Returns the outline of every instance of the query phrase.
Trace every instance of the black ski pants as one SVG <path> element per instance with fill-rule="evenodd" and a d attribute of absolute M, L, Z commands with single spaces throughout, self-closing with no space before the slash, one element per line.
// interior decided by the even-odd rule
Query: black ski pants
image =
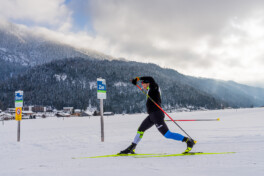
<path fill-rule="evenodd" d="M 144 132 L 148 129 L 151 128 L 155 123 L 155 125 L 159 131 L 162 135 L 165 135 L 169 129 L 168 128 L 164 120 L 165 116 L 163 112 L 161 111 L 154 111 L 156 112 L 151 112 L 144 120 L 141 124 L 139 128 L 138 127 L 138 131 L 140 131 Z"/>

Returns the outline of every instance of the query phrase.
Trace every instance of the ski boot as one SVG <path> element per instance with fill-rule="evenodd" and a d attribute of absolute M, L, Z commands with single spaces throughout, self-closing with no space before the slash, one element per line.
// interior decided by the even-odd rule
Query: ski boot
<path fill-rule="evenodd" d="M 117 154 L 135 154 L 135 149 L 137 144 L 133 143 L 129 146 L 129 147 L 124 150 L 123 150 L 119 153 Z"/>
<path fill-rule="evenodd" d="M 193 146 L 195 145 L 197 141 L 196 141 L 191 138 L 184 137 L 183 142 L 186 142 L 187 144 L 187 148 L 183 153 L 183 154 L 188 153 L 192 150 Z"/>

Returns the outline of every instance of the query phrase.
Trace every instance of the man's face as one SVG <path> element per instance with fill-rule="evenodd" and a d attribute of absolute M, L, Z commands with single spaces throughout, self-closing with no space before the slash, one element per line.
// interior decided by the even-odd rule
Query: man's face
<path fill-rule="evenodd" d="M 142 83 L 143 89 L 147 90 L 148 86 L 149 88 L 149 83 Z"/>

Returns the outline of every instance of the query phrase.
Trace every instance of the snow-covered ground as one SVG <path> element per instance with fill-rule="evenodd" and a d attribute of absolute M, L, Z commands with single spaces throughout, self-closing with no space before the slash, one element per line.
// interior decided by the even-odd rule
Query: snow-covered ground
<path fill-rule="evenodd" d="M 17 121 L 5 121 L 4 124 L 0 123 L 0 176 L 87 176 L 114 175 L 131 176 L 142 175 L 146 176 L 151 175 L 167 176 L 174 175 L 183 176 L 187 175 L 204 176 L 218 176 L 222 175 L 243 176 L 250 176 L 248 175 L 260 176 L 264 175 L 264 108 L 255 108 L 257 109 L 222 110 L 212 111 L 190 112 L 174 113 L 170 115 L 176 119 L 213 119 L 220 118 L 220 121 L 200 122 L 178 122 L 192 137 L 198 141 L 193 151 L 212 152 L 236 152 L 236 154 L 216 155 L 184 156 L 160 158 L 142 158 L 126 157 L 106 158 L 84 159 L 72 159 L 72 157 L 81 157 L 101 155 L 114 154 L 127 147 L 132 141 L 141 122 L 147 114 L 125 115 L 118 115 L 105 117 L 105 142 L 100 141 L 100 117 L 82 118 L 54 118 L 23 120 L 21 123 L 21 142 L 16 142 Z M 139 153 L 180 153 L 185 150 L 186 144 L 164 138 L 154 126 L 145 133 L 143 138 L 135 151 Z M 167 122 L 171 131 L 178 132 L 182 132 L 171 122 Z"/>

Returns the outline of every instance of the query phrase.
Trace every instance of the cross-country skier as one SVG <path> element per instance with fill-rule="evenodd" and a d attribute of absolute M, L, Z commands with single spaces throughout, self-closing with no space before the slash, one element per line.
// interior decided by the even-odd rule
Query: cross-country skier
<path fill-rule="evenodd" d="M 180 134 L 171 132 L 168 128 L 164 120 L 165 116 L 162 110 L 160 109 L 148 98 L 146 104 L 148 114 L 149 114 L 141 124 L 138 129 L 137 133 L 134 139 L 134 140 L 130 146 L 124 150 L 121 151 L 120 154 L 133 154 L 135 153 L 135 149 L 138 143 L 139 143 L 143 136 L 144 132 L 154 125 L 156 126 L 159 131 L 165 138 L 172 139 L 179 141 L 186 142 L 187 144 L 187 148 L 184 153 L 191 151 L 191 150 L 195 144 L 194 140 L 190 138 L 184 136 Z M 142 82 L 143 89 L 147 90 L 148 92 L 149 97 L 151 97 L 160 107 L 161 105 L 161 95 L 160 90 L 158 85 L 152 77 L 137 77 L 132 80 L 132 84 L 137 85 L 137 82 L 141 80 Z"/>

